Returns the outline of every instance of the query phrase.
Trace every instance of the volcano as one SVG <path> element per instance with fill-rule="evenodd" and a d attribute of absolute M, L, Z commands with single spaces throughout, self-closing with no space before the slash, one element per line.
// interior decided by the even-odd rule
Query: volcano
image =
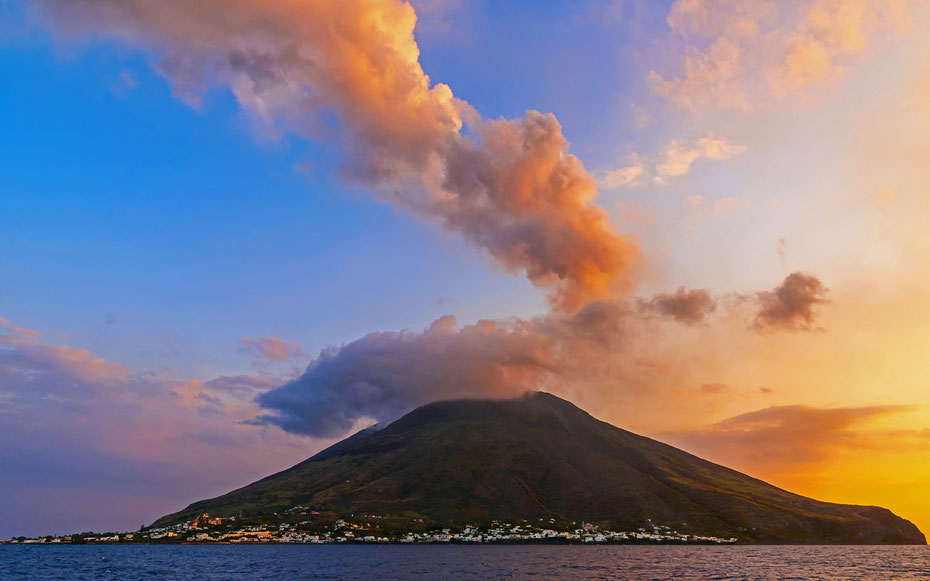
<path fill-rule="evenodd" d="M 347 515 L 351 513 L 408 515 L 432 523 L 451 526 L 500 520 L 543 519 L 592 522 L 629 530 L 649 524 L 673 526 L 678 531 L 738 538 L 741 542 L 762 543 L 861 544 L 927 544 L 924 536 L 913 524 L 880 507 L 826 503 L 798 495 L 662 443 L 600 421 L 569 402 L 547 393 L 536 392 L 511 400 L 460 400 L 431 403 L 416 409 L 382 429 L 366 429 L 292 467 L 217 498 L 200 501 L 155 522 L 156 527 L 191 520 L 206 512 L 213 516 L 266 515 L 300 506 Z"/>

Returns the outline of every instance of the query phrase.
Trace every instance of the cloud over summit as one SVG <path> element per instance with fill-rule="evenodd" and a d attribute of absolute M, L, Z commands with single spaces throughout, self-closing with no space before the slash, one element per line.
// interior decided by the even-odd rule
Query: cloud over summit
<path fill-rule="evenodd" d="M 798 279 L 811 284 L 817 279 L 791 275 L 775 290 L 757 294 L 757 300 L 716 298 L 708 290 L 680 288 L 673 294 L 664 293 L 636 301 L 615 299 L 592 301 L 574 313 L 553 312 L 529 319 L 485 320 L 460 327 L 452 315 L 439 318 L 423 331 L 375 332 L 341 346 L 325 349 L 297 379 L 258 395 L 257 403 L 269 412 L 258 417 L 254 423 L 275 425 L 294 433 L 318 437 L 340 436 L 364 421 L 390 421 L 420 405 L 438 400 L 473 397 L 511 397 L 530 390 L 542 389 L 556 393 L 576 393 L 596 400 L 616 391 L 636 392 L 645 398 L 665 387 L 679 368 L 687 368 L 693 354 L 673 348 L 666 352 L 657 347 L 690 329 L 698 333 L 690 341 L 704 342 L 701 331 L 713 316 L 719 332 L 747 333 L 745 317 L 758 311 L 791 322 L 809 315 L 812 324 L 817 313 L 805 311 L 794 294 Z M 804 327 L 772 323 L 773 329 L 798 330 Z"/>

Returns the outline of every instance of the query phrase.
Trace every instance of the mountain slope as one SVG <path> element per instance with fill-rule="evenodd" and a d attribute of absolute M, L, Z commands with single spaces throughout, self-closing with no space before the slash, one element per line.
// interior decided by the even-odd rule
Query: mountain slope
<path fill-rule="evenodd" d="M 673 524 L 681 531 L 730 535 L 754 542 L 840 543 L 926 543 L 917 527 L 883 508 L 818 502 L 780 489 L 730 469 L 706 461 L 675 448 L 601 422 L 565 400 L 543 393 L 533 393 L 518 399 L 501 401 L 467 400 L 440 402 L 422 406 L 381 430 L 360 433 L 291 468 L 217 498 L 201 501 L 154 523 L 158 526 L 190 519 L 206 511 L 215 516 L 270 513 L 301 505 L 339 512 L 415 514 L 436 522 L 464 524 L 503 519 L 549 518 L 603 522 L 622 527 L 640 527 L 649 519 L 656 524 Z"/>

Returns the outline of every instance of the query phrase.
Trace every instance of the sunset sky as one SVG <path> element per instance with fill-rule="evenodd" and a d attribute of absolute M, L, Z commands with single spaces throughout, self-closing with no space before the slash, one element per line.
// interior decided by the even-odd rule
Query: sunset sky
<path fill-rule="evenodd" d="M 567 398 L 597 417 L 819 500 L 885 506 L 930 533 L 930 34 L 930 2 L 918 0 L 556 0 L 551 2 L 460 0 L 0 0 L 0 496 L 0 536 L 135 529 L 201 498 L 216 496 L 296 463 L 363 426 L 392 420 L 422 403 L 457 397 L 506 397 L 536 388 Z"/>

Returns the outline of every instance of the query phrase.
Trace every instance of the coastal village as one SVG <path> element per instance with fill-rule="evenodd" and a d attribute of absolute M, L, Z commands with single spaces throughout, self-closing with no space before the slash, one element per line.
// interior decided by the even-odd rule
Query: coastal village
<path fill-rule="evenodd" d="M 415 524 L 407 530 L 398 530 L 396 523 L 386 527 L 384 522 L 392 518 L 378 515 L 361 515 L 357 518 L 336 518 L 298 505 L 273 519 L 281 522 L 259 522 L 263 519 L 244 519 L 240 516 L 215 517 L 205 514 L 194 520 L 163 527 L 143 528 L 136 532 L 112 533 L 83 533 L 60 536 L 18 537 L 0 543 L 7 544 L 162 544 L 292 543 L 301 544 L 466 544 L 489 543 L 512 544 L 639 544 L 658 543 L 733 544 L 739 539 L 680 533 L 667 526 L 648 524 L 631 531 L 615 531 L 587 522 L 556 523 L 554 519 L 532 523 L 524 520 L 519 523 L 496 521 L 487 526 L 469 525 L 462 527 L 431 528 L 420 518 L 407 519 Z M 293 516 L 308 517 L 304 520 L 293 520 Z"/>

